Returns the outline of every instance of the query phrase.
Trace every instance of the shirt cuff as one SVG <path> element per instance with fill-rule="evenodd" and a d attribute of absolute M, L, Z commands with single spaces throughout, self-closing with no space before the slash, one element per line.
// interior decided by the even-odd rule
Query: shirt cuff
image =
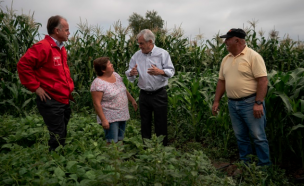
<path fill-rule="evenodd" d="M 166 74 L 167 78 L 171 78 L 172 77 L 172 73 L 171 70 L 167 69 L 163 69 L 164 73 Z"/>

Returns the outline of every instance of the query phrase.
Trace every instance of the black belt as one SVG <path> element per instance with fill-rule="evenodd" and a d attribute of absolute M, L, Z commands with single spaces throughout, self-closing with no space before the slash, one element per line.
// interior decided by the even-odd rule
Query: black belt
<path fill-rule="evenodd" d="M 253 94 L 242 98 L 228 98 L 229 100 L 236 101 L 241 101 L 248 98 L 256 96 L 256 93 Z"/>
<path fill-rule="evenodd" d="M 152 95 L 156 94 L 165 89 L 165 87 L 162 87 L 154 91 L 148 91 L 141 89 L 141 93 L 147 94 L 148 95 Z"/>

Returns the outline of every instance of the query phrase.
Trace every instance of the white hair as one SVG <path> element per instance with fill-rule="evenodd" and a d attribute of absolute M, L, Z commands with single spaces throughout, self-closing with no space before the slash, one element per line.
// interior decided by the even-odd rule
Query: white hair
<path fill-rule="evenodd" d="M 139 37 L 143 36 L 143 37 L 147 43 L 149 40 L 152 40 L 153 45 L 155 42 L 155 36 L 152 31 L 148 29 L 146 29 L 142 30 L 137 36 L 136 39 L 140 38 Z"/>

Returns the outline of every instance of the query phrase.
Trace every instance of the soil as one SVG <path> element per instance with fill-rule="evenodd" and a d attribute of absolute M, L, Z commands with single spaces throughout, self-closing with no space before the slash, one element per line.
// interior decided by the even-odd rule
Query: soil
<path fill-rule="evenodd" d="M 213 162 L 212 164 L 216 169 L 221 171 L 226 172 L 227 175 L 229 176 L 233 176 L 233 177 L 241 174 L 242 173 L 240 169 L 238 169 L 236 165 L 234 165 L 229 162 Z"/>
<path fill-rule="evenodd" d="M 281 169 L 285 170 L 285 173 L 288 178 L 294 183 L 299 184 L 304 186 L 304 167 L 303 169 L 299 163 L 299 159 L 292 159 L 282 162 L 284 163 L 277 164 Z M 238 154 L 234 154 L 230 156 L 230 158 L 226 161 L 212 160 L 212 163 L 215 168 L 226 173 L 228 176 L 232 176 L 234 177 L 240 174 L 241 174 L 241 172 L 234 163 L 239 161 L 239 157 Z"/>
<path fill-rule="evenodd" d="M 299 168 L 299 166 L 295 163 L 291 163 L 290 165 L 290 161 L 289 163 L 286 163 L 278 166 L 281 166 L 279 167 L 285 170 L 287 175 L 293 180 L 295 181 L 293 182 L 304 184 L 304 168 Z"/>
<path fill-rule="evenodd" d="M 298 168 L 289 164 L 288 165 L 290 166 L 283 165 L 279 165 L 279 167 L 285 170 L 288 177 L 290 177 L 291 181 L 295 183 L 296 184 L 304 184 L 304 169 L 302 168 Z M 227 175 L 228 176 L 236 177 L 237 176 L 241 174 L 243 172 L 239 169 L 238 169 L 236 165 L 235 165 L 231 162 L 213 161 L 212 164 L 217 170 L 225 172 Z"/>
<path fill-rule="evenodd" d="M 286 176 L 290 178 L 290 182 L 291 181 L 297 185 L 299 184 L 300 185 L 304 186 L 304 168 L 301 168 L 301 165 L 299 165 L 299 160 L 294 159 L 292 160 L 288 160 L 283 163 L 279 164 L 277 164 L 281 169 L 285 170 Z M 240 169 L 239 170 L 235 164 L 234 166 L 234 163 L 239 161 L 239 157 L 237 153 L 235 154 L 231 154 L 231 155 L 228 160 L 217 160 L 215 159 L 211 160 L 212 165 L 218 170 L 224 172 L 229 176 L 235 177 L 241 174 L 242 173 Z M 208 144 L 201 142 L 202 147 L 204 148 L 208 148 Z M 174 140 L 170 141 L 173 143 Z"/>

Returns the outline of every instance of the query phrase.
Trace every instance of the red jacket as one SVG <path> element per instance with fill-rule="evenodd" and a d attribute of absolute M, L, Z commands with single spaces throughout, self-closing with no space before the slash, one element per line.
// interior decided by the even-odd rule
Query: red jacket
<path fill-rule="evenodd" d="M 47 35 L 44 39 L 39 42 L 35 44 L 30 48 L 27 51 L 21 58 L 17 65 L 18 72 L 21 83 L 31 91 L 35 92 L 37 88 L 41 87 L 47 92 L 50 97 L 61 103 L 65 104 L 69 104 L 69 99 L 73 100 L 71 93 L 74 89 L 74 85 L 73 81 L 70 76 L 70 72 L 69 68 L 67 64 L 67 53 L 64 47 L 59 48 L 51 37 Z"/>

